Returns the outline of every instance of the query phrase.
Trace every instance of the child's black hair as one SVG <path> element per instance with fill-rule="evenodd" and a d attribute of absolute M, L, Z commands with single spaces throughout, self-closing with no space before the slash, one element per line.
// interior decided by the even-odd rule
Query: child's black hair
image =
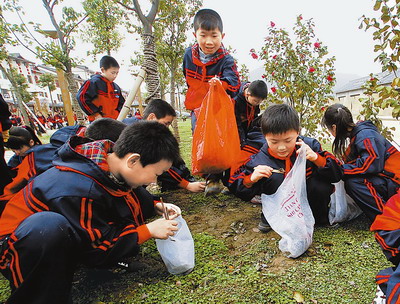
<path fill-rule="evenodd" d="M 102 140 L 107 139 L 116 142 L 122 132 L 126 128 L 126 124 L 120 121 L 110 118 L 101 118 L 92 122 L 87 128 L 85 132 L 85 137 L 95 140 Z"/>
<path fill-rule="evenodd" d="M 202 9 L 198 11 L 194 17 L 193 25 L 195 33 L 199 28 L 209 31 L 217 29 L 222 33 L 223 33 L 223 25 L 222 20 L 219 14 L 215 11 L 211 9 Z"/>
<path fill-rule="evenodd" d="M 24 146 L 31 146 L 29 141 L 33 140 L 35 146 L 36 145 L 40 145 L 42 144 L 40 140 L 32 128 L 28 126 L 13 126 L 9 131 L 9 136 L 10 136 L 5 146 L 10 149 L 18 150 L 22 148 Z"/>
<path fill-rule="evenodd" d="M 148 116 L 152 113 L 154 113 L 157 119 L 161 119 L 167 116 L 171 116 L 176 117 L 176 113 L 173 107 L 167 102 L 161 99 L 152 99 L 146 107 L 143 114 L 143 119 L 147 119 Z"/>
<path fill-rule="evenodd" d="M 179 145 L 175 137 L 167 127 L 155 121 L 141 121 L 126 127 L 115 144 L 113 150 L 119 158 L 122 158 L 129 153 L 136 153 L 140 154 L 140 161 L 143 167 L 147 165 L 156 163 L 162 160 L 166 160 L 172 162 L 177 161 L 180 155 L 179 150 Z"/>
<path fill-rule="evenodd" d="M 321 121 L 321 125 L 329 130 L 333 130 L 333 125 L 337 126 L 336 127 L 336 134 L 332 147 L 334 154 L 340 158 L 344 156 L 347 144 L 347 140 L 350 136 L 350 132 L 355 126 L 352 115 L 349 109 L 343 105 L 338 103 L 332 105 L 327 108 L 325 112 Z"/>
<path fill-rule="evenodd" d="M 254 97 L 263 99 L 267 98 L 268 92 L 267 84 L 264 81 L 260 80 L 255 80 L 249 84 L 248 91 L 250 95 Z"/>
<path fill-rule="evenodd" d="M 270 134 L 282 134 L 291 130 L 298 132 L 300 131 L 300 123 L 298 115 L 294 108 L 286 104 L 276 104 L 270 106 L 266 109 L 262 115 L 261 120 L 261 127 L 263 135 Z"/>
<path fill-rule="evenodd" d="M 106 70 L 113 67 L 117 68 L 121 68 L 120 67 L 116 59 L 108 55 L 104 55 L 100 60 L 100 68 L 104 68 Z"/>

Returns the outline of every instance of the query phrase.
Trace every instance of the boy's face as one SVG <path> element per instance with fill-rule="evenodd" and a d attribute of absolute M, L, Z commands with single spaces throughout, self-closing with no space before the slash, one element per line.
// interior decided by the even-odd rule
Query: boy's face
<path fill-rule="evenodd" d="M 245 95 L 246 100 L 250 105 L 254 106 L 258 106 L 262 103 L 263 99 L 261 98 L 256 97 L 252 96 L 250 92 L 246 88 Z"/>
<path fill-rule="evenodd" d="M 102 66 L 101 71 L 101 75 L 107 79 L 112 82 L 117 78 L 119 72 L 119 68 L 117 67 L 111 67 L 107 69 L 104 69 Z"/>
<path fill-rule="evenodd" d="M 221 46 L 222 39 L 224 38 L 225 34 L 221 33 L 219 29 L 217 28 L 213 30 L 208 31 L 201 28 L 199 28 L 194 34 L 201 50 L 202 50 L 204 54 L 209 55 L 214 54 Z"/>
<path fill-rule="evenodd" d="M 175 116 L 170 115 L 166 115 L 165 117 L 158 119 L 157 118 L 154 113 L 150 113 L 147 118 L 148 121 L 154 120 L 166 126 L 167 127 L 169 127 L 172 123 L 175 118 Z"/>
<path fill-rule="evenodd" d="M 162 160 L 156 163 L 147 165 L 144 168 L 141 163 L 139 154 L 133 154 L 128 155 L 122 159 L 125 163 L 119 174 L 130 187 L 135 188 L 152 183 L 157 182 L 157 177 L 166 171 L 172 166 L 172 161 Z"/>
<path fill-rule="evenodd" d="M 296 143 L 299 132 L 294 130 L 290 130 L 286 132 L 281 134 L 275 134 L 269 133 L 265 134 L 265 138 L 268 144 L 269 149 L 271 149 L 272 153 L 281 158 L 285 158 L 291 155 L 295 148 Z"/>

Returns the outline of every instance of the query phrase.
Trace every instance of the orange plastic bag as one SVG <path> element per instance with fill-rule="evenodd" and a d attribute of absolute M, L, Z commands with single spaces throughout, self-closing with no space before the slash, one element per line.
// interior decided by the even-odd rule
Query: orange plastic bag
<path fill-rule="evenodd" d="M 210 88 L 202 103 L 197 119 L 197 123 L 193 134 L 192 155 L 192 170 L 193 174 L 208 174 L 219 173 L 229 168 L 235 163 L 240 151 L 240 143 L 235 116 L 233 103 L 231 99 L 224 90 L 220 81 L 213 79 L 210 83 Z"/>

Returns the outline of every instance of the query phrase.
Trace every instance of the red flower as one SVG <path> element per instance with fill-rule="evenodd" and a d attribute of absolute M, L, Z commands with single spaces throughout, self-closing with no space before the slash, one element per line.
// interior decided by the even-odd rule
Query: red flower
<path fill-rule="evenodd" d="M 315 68 L 311 67 L 310 67 L 308 71 L 309 72 L 311 73 L 315 71 Z"/>
<path fill-rule="evenodd" d="M 303 19 L 302 15 L 299 15 L 298 19 L 301 20 Z"/>
<path fill-rule="evenodd" d="M 316 48 L 320 48 L 320 43 L 316 42 L 315 44 L 314 42 L 314 47 Z"/>
<path fill-rule="evenodd" d="M 253 47 L 251 50 L 250 48 L 250 53 L 256 52 L 255 51 L 255 49 Z"/>
<path fill-rule="evenodd" d="M 251 53 L 252 58 L 254 59 L 258 59 L 258 55 L 255 53 Z"/>
<path fill-rule="evenodd" d="M 267 76 L 264 74 L 260 77 L 265 78 Z"/>
<path fill-rule="evenodd" d="M 275 27 L 275 23 L 271 21 L 270 24 L 271 27 Z"/>
<path fill-rule="evenodd" d="M 275 72 L 273 72 L 272 71 L 271 76 L 275 76 Z"/>
<path fill-rule="evenodd" d="M 372 77 L 371 76 L 370 81 L 374 81 L 375 79 L 376 78 Z"/>
<path fill-rule="evenodd" d="M 321 111 L 325 111 L 325 107 L 321 107 Z"/>
<path fill-rule="evenodd" d="M 276 93 L 277 89 L 275 87 L 271 87 L 271 91 L 274 93 Z"/>
<path fill-rule="evenodd" d="M 332 80 L 333 82 L 333 77 L 330 75 L 328 75 L 327 78 L 327 80 L 331 82 Z"/>
<path fill-rule="evenodd" d="M 266 54 L 267 54 L 267 51 L 264 50 L 263 53 Z"/>
<path fill-rule="evenodd" d="M 275 55 L 271 58 L 274 59 L 278 58 L 277 57 L 277 55 Z"/>

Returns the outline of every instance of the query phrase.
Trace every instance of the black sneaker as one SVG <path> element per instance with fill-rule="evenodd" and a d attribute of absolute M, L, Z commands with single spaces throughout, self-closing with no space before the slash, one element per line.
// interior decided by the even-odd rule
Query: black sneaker
<path fill-rule="evenodd" d="M 205 192 L 205 196 L 207 197 L 213 195 L 215 195 L 221 193 L 223 186 L 219 180 L 217 181 L 211 180 L 207 180 L 206 183 Z"/>
<path fill-rule="evenodd" d="M 261 213 L 261 220 L 258 225 L 258 229 L 261 230 L 259 231 L 265 233 L 271 231 L 272 229 L 265 217 L 263 213 Z"/>
<path fill-rule="evenodd" d="M 260 221 L 257 228 L 261 231 L 260 232 L 266 233 L 272 230 L 271 226 L 267 223 L 265 223 L 262 221 Z"/>

